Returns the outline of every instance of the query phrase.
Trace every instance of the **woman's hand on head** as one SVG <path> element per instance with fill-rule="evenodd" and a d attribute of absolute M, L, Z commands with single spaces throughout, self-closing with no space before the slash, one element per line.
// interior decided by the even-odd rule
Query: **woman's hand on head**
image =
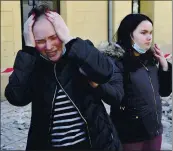
<path fill-rule="evenodd" d="M 35 14 L 32 14 L 27 20 L 24 24 L 24 29 L 23 34 L 24 38 L 26 47 L 27 46 L 35 47 L 35 41 L 34 36 L 32 31 L 33 25 L 35 21 L 34 16 L 35 18 Z"/>
<path fill-rule="evenodd" d="M 48 11 L 46 14 L 47 18 L 53 25 L 58 36 L 61 40 L 62 41 L 66 44 L 67 43 L 72 39 L 73 39 L 71 35 L 70 37 L 70 33 L 69 30 L 62 17 L 57 13 L 52 11 Z"/>

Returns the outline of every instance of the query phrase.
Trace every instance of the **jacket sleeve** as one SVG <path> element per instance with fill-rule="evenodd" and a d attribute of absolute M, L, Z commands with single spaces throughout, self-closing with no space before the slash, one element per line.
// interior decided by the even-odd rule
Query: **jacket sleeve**
<path fill-rule="evenodd" d="M 101 84 L 108 82 L 111 77 L 113 73 L 113 66 L 114 66 L 111 61 L 107 56 L 103 54 L 96 48 L 94 46 L 91 41 L 87 40 L 83 40 L 79 38 L 75 38 L 77 39 L 73 40 L 66 44 L 67 53 L 66 53 L 68 58 L 73 60 L 76 64 L 78 64 L 80 70 L 83 71 L 88 78 L 89 79 L 98 83 Z"/>
<path fill-rule="evenodd" d="M 123 97 L 124 97 L 123 79 L 123 74 L 122 70 L 120 70 L 118 66 L 115 65 L 114 68 L 114 72 L 111 78 L 107 83 L 99 85 L 94 91 L 99 95 L 101 95 L 103 101 L 108 104 L 112 106 L 119 106 Z"/>
<path fill-rule="evenodd" d="M 36 61 L 36 57 L 32 54 L 36 53 L 33 51 L 36 51 L 35 48 L 31 47 L 25 47 L 24 50 L 19 50 L 15 59 L 14 65 L 13 68 L 14 70 L 12 74 L 10 75 L 8 84 L 7 85 L 5 89 L 5 96 L 9 102 L 10 103 L 13 105 L 18 106 L 23 106 L 28 104 L 32 101 L 30 100 L 31 90 L 31 77 L 34 66 Z"/>
<path fill-rule="evenodd" d="M 162 97 L 165 97 L 170 95 L 172 91 L 172 64 L 168 62 L 168 71 L 163 71 L 159 65 L 159 69 L 158 74 L 159 80 L 159 92 Z"/>

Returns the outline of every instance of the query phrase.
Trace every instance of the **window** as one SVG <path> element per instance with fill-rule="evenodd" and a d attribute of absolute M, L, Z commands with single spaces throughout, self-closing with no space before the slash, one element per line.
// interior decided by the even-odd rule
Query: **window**
<path fill-rule="evenodd" d="M 136 14 L 134 13 L 140 13 L 140 0 L 132 0 L 132 13 Z"/>

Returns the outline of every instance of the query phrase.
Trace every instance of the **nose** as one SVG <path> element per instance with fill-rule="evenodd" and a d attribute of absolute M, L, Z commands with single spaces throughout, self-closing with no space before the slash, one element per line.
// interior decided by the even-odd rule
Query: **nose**
<path fill-rule="evenodd" d="M 51 50 L 52 46 L 51 41 L 47 40 L 46 43 L 46 50 Z"/>
<path fill-rule="evenodd" d="M 152 39 L 152 34 L 149 34 L 147 37 L 147 41 L 151 41 Z"/>

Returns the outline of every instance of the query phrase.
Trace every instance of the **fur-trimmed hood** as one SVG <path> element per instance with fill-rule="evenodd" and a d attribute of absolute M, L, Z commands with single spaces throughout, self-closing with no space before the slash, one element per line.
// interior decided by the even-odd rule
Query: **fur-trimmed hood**
<path fill-rule="evenodd" d="M 124 56 L 125 52 L 125 51 L 120 45 L 115 42 L 112 42 L 110 43 L 106 41 L 105 42 L 101 42 L 98 46 L 99 47 L 97 47 L 100 52 L 104 53 L 109 56 L 115 58 L 122 58 Z M 150 49 L 150 52 L 153 52 L 150 54 L 153 54 L 154 49 L 152 46 Z M 146 52 L 145 54 L 147 54 Z"/>
<path fill-rule="evenodd" d="M 156 64 L 159 62 L 154 58 L 153 53 L 153 48 L 151 47 L 150 51 L 146 51 L 148 52 L 139 56 L 134 56 L 129 54 L 131 53 L 126 53 L 124 49 L 119 45 L 115 42 L 110 42 L 112 43 L 106 42 L 101 42 L 97 47 L 99 51 L 114 59 L 123 61 L 124 68 L 125 67 L 130 71 L 134 71 L 140 67 L 142 65 L 139 62 L 140 59 L 144 64 L 149 64 L 147 63 L 154 65 L 152 64 Z"/>
<path fill-rule="evenodd" d="M 124 56 L 125 50 L 119 45 L 114 42 L 108 43 L 110 42 L 105 41 L 107 42 L 102 42 L 97 46 L 99 47 L 97 47 L 100 52 L 104 53 L 109 56 L 115 58 L 122 58 Z"/>

